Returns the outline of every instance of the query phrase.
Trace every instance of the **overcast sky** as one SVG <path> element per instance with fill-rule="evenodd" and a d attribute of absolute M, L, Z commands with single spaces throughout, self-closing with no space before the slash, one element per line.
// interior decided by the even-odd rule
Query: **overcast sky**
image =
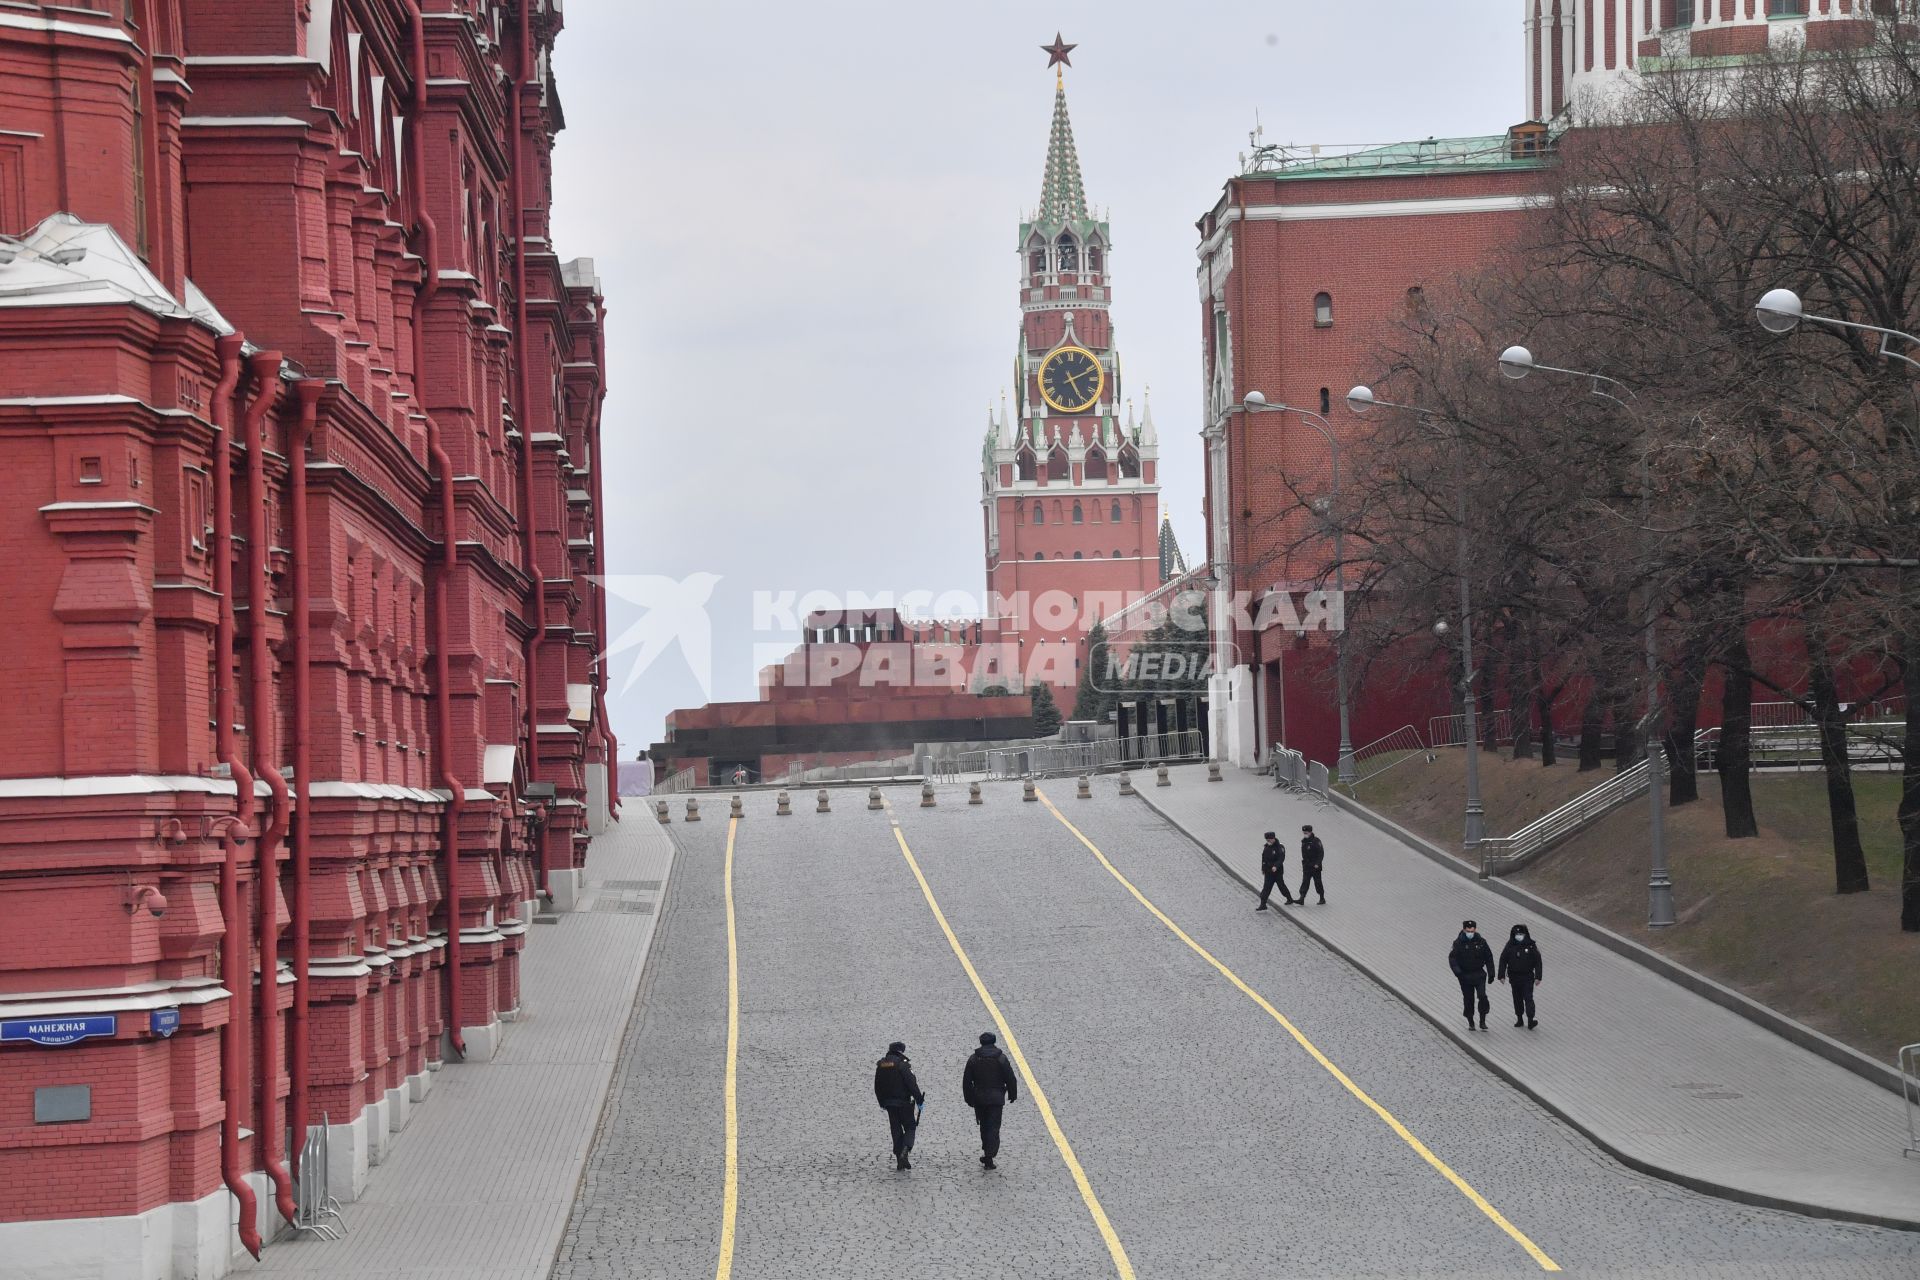
<path fill-rule="evenodd" d="M 711 598 L 713 697 L 753 699 L 756 645 L 797 637 L 754 630 L 755 591 L 984 591 L 979 462 L 988 409 L 1006 386 L 1017 337 L 1016 224 L 1038 197 L 1054 87 L 1041 46 L 1059 32 L 1076 45 L 1066 87 L 1089 202 L 1108 210 L 1113 229 L 1114 320 L 1129 396 L 1151 387 L 1162 447 L 1163 501 L 1190 561 L 1204 557 L 1195 223 L 1235 172 L 1257 114 L 1270 142 L 1350 144 L 1501 131 L 1523 115 L 1520 6 L 1509 0 L 1262 0 L 977 1 L 934 8 L 820 0 L 812 4 L 573 0 L 555 66 L 568 126 L 558 142 L 554 223 L 559 252 L 594 257 L 608 298 L 608 393 L 604 422 L 609 573 L 719 578 Z M 637 649 L 612 660 L 610 709 L 625 759 L 660 737 L 666 712 L 707 701 L 679 647 L 647 663 L 623 692 Z M 644 623 L 646 608 L 616 602 L 610 632 Z M 628 595 L 656 600 L 657 584 L 641 582 Z"/>

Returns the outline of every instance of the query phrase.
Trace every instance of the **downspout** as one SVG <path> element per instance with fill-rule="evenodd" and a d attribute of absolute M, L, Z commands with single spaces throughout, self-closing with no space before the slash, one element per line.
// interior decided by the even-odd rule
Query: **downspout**
<path fill-rule="evenodd" d="M 537 693 L 538 679 L 537 659 L 544 640 L 546 595 L 544 574 L 537 561 L 533 473 L 532 423 L 527 378 L 529 347 L 526 258 L 527 254 L 523 106 L 526 83 L 532 72 L 530 0 L 519 0 L 517 19 L 519 66 L 510 86 L 510 149 L 515 245 L 515 358 L 516 414 L 520 431 L 521 534 L 523 561 L 531 580 L 529 589 L 533 626 L 523 649 L 526 678 L 524 717 L 527 739 L 526 782 L 539 782 L 539 758 Z M 542 828 L 535 856 L 540 892 L 550 895 L 549 842 Z"/>
<path fill-rule="evenodd" d="M 608 571 L 605 537 L 604 476 L 606 457 L 602 435 L 602 414 L 606 391 L 604 381 L 606 370 L 604 325 L 606 309 L 603 299 L 599 307 L 599 325 L 595 334 L 595 354 L 600 380 L 594 403 L 591 429 L 595 567 L 602 579 L 596 601 L 595 633 L 603 655 L 608 647 L 607 589 L 604 582 Z M 604 660 L 595 663 L 598 687 L 596 705 L 602 736 L 608 752 L 608 816 L 617 820 L 620 806 L 618 742 L 611 729 L 606 706 L 607 675 Z"/>
<path fill-rule="evenodd" d="M 256 384 L 242 424 L 247 448 L 249 659 L 251 692 L 248 715 L 255 776 L 266 781 L 272 796 L 272 809 L 264 832 L 255 843 L 257 945 L 259 954 L 257 1083 L 261 1162 L 272 1183 L 277 1211 L 290 1223 L 297 1215 L 291 1179 L 282 1157 L 283 1127 L 279 1114 L 278 1090 L 281 1031 L 278 1003 L 278 933 L 279 874 L 276 851 L 288 831 L 290 800 L 287 785 L 276 764 L 276 703 L 272 662 L 267 633 L 269 597 L 266 455 L 269 431 L 266 419 L 279 398 L 282 355 L 279 351 L 257 352 L 248 363 Z"/>
<path fill-rule="evenodd" d="M 242 1121 L 242 1078 L 246 1003 L 243 995 L 248 949 L 239 942 L 238 865 L 244 854 L 242 842 L 253 837 L 252 777 L 240 757 L 235 744 L 233 659 L 235 626 L 232 581 L 232 434 L 233 396 L 238 383 L 244 338 L 237 333 L 218 339 L 221 376 L 212 393 L 211 408 L 217 433 L 213 457 L 214 535 L 212 547 L 214 590 L 219 599 L 215 644 L 215 721 L 217 753 L 236 785 L 236 814 L 223 830 L 218 895 L 224 930 L 221 949 L 221 982 L 229 994 L 229 1013 L 221 1044 L 220 1089 L 223 1106 L 220 1159 L 223 1182 L 237 1202 L 239 1241 L 258 1260 L 262 1242 L 257 1227 L 257 1201 L 240 1165 L 239 1132 Z"/>
<path fill-rule="evenodd" d="M 448 794 L 442 849 L 447 955 L 446 1019 L 448 1040 L 454 1052 L 464 1060 L 460 922 L 461 885 L 459 851 L 460 822 L 466 789 L 453 768 L 453 728 L 447 622 L 447 586 L 457 567 L 457 524 L 451 463 L 425 399 L 425 324 L 429 305 L 438 291 L 439 265 L 436 224 L 427 209 L 422 137 L 427 105 L 427 69 L 423 16 L 417 0 L 406 0 L 411 22 L 411 67 L 414 119 L 407 137 L 412 156 L 409 166 L 423 280 L 415 301 L 411 336 L 416 403 L 426 424 L 428 457 L 437 475 L 442 528 L 440 573 L 434 575 L 431 597 L 436 746 L 439 781 Z"/>
<path fill-rule="evenodd" d="M 300 1173 L 299 1161 L 309 1122 L 308 1109 L 311 898 L 311 711 L 310 578 L 307 497 L 307 451 L 324 385 L 317 379 L 304 379 L 294 386 L 299 400 L 299 419 L 289 446 L 290 474 L 290 536 L 293 558 L 292 602 L 294 807 L 292 817 L 292 887 L 291 916 L 294 983 L 289 1071 L 288 1115 L 295 1137 L 290 1150 L 289 1171 L 297 1179 Z"/>

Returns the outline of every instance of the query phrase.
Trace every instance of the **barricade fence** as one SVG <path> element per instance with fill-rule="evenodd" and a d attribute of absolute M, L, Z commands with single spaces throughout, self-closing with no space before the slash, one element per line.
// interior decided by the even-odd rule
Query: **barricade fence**
<path fill-rule="evenodd" d="M 295 1181 L 296 1214 L 292 1224 L 296 1230 L 330 1241 L 342 1239 L 346 1234 L 346 1226 L 337 1201 L 327 1193 L 330 1147 L 330 1126 L 328 1113 L 323 1113 L 320 1125 L 310 1127 L 300 1155 L 300 1175 Z"/>

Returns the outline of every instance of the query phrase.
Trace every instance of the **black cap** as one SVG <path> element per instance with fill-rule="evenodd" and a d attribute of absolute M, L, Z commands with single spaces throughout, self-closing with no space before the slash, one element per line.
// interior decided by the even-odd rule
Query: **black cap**
<path fill-rule="evenodd" d="M 991 1032 L 983 1032 L 979 1038 L 979 1042 L 982 1046 L 995 1044 L 997 1040 L 995 1033 Z"/>
<path fill-rule="evenodd" d="M 1303 824 L 1302 831 L 1306 833 L 1312 833 L 1313 827 L 1309 824 Z"/>
<path fill-rule="evenodd" d="M 1278 834 L 1274 831 L 1270 830 L 1264 833 L 1266 839 L 1276 839 Z"/>
<path fill-rule="evenodd" d="M 903 1042 L 896 1041 L 889 1043 L 888 1050 L 889 1054 L 904 1054 L 907 1046 Z"/>
<path fill-rule="evenodd" d="M 1462 924 L 1462 929 L 1477 929 L 1477 921 L 1470 919 L 1465 919 Z"/>

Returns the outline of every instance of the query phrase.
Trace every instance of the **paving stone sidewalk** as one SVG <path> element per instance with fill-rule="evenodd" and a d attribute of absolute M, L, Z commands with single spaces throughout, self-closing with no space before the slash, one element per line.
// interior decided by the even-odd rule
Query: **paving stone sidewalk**
<path fill-rule="evenodd" d="M 1142 798 L 1250 886 L 1257 889 L 1262 832 L 1276 829 L 1287 846 L 1289 885 L 1298 885 L 1300 826 L 1310 822 L 1325 841 L 1328 904 L 1286 908 L 1275 895 L 1274 911 L 1315 936 L 1422 1012 L 1484 1061 L 1630 1165 L 1721 1195 L 1817 1214 L 1920 1229 L 1920 1159 L 1902 1158 L 1907 1133 L 1898 1096 L 1595 943 L 1538 920 L 1527 920 L 1543 951 L 1546 978 L 1537 990 L 1539 1029 L 1515 1029 L 1506 986 L 1492 985 L 1488 1032 L 1467 1032 L 1446 954 L 1463 918 L 1475 918 L 1497 953 L 1511 925 L 1522 920 L 1519 905 L 1436 863 L 1351 814 L 1275 788 L 1269 779 L 1231 769 L 1215 784 L 1196 766 L 1174 769 L 1168 789 L 1143 778 Z"/>
<path fill-rule="evenodd" d="M 383 1280 L 471 1277 L 487 1280 L 545 1280 L 566 1224 L 654 933 L 674 858 L 674 846 L 642 801 L 627 804 L 624 819 L 591 842 L 587 863 L 587 889 L 577 909 L 554 924 L 536 924 L 522 959 L 522 1007 L 491 1064 L 448 1064 L 358 1201 L 342 1208 L 349 1234 L 341 1241 L 283 1240 L 270 1246 L 251 1271 Z"/>

